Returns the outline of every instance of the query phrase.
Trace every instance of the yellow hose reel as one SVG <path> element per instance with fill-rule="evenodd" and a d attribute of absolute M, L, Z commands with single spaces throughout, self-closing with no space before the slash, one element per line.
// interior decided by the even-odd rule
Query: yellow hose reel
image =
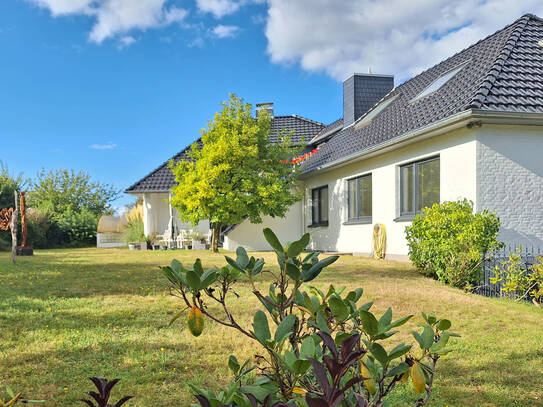
<path fill-rule="evenodd" d="M 386 228 L 384 224 L 380 223 L 375 223 L 373 231 L 373 257 L 377 259 L 385 259 L 386 243 Z"/>

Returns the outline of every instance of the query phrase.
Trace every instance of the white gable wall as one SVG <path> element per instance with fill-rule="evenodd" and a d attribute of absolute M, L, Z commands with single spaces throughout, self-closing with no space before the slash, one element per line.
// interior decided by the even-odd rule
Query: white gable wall
<path fill-rule="evenodd" d="M 382 155 L 347 165 L 337 169 L 316 175 L 305 182 L 305 229 L 311 233 L 311 248 L 321 250 L 369 254 L 372 250 L 373 224 L 382 222 L 387 228 L 387 245 L 386 252 L 392 259 L 395 255 L 404 256 L 409 254 L 404 229 L 411 222 L 395 221 L 399 216 L 399 165 L 440 155 L 440 201 L 466 198 L 476 202 L 476 145 L 475 134 L 472 130 L 462 129 L 419 142 Z M 346 225 L 347 217 L 347 179 L 368 173 L 372 173 L 372 224 Z M 328 184 L 329 192 L 329 225 L 324 227 L 311 228 L 311 189 Z"/>
<path fill-rule="evenodd" d="M 238 246 L 242 246 L 247 250 L 255 251 L 260 250 L 272 250 L 263 235 L 263 229 L 267 227 L 271 228 L 283 244 L 287 242 L 297 240 L 303 235 L 302 208 L 301 202 L 297 202 L 289 209 L 284 218 L 265 216 L 263 218 L 263 223 L 259 224 L 254 224 L 246 220 L 237 226 L 224 237 L 223 247 L 228 250 L 236 250 Z"/>
<path fill-rule="evenodd" d="M 499 239 L 507 243 L 514 245 L 534 246 L 543 247 L 543 131 L 540 127 L 500 126 L 501 127 L 484 125 L 476 133 L 478 143 L 477 148 L 478 165 L 477 172 L 478 191 L 477 196 L 477 210 L 489 209 L 497 213 L 502 223 Z"/>
<path fill-rule="evenodd" d="M 149 236 L 155 233 L 162 235 L 165 233 L 168 228 L 170 219 L 169 193 L 145 193 L 143 196 L 144 220 L 144 235 Z M 178 215 L 178 213 L 174 208 L 173 214 L 176 230 L 193 230 L 205 235 L 209 234 L 210 227 L 209 220 L 202 220 L 195 227 L 189 223 L 181 222 Z"/>

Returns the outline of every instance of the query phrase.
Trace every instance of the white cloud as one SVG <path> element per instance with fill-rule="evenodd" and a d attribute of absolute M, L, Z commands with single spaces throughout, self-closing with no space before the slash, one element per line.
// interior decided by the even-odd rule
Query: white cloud
<path fill-rule="evenodd" d="M 211 13 L 215 18 L 219 19 L 227 15 L 233 14 L 239 10 L 242 6 L 250 4 L 264 4 L 268 0 L 196 0 L 196 4 L 198 9 L 202 12 L 207 13 Z"/>
<path fill-rule="evenodd" d="M 303 69 L 310 71 L 323 71 L 340 81 L 354 72 L 367 72 L 370 67 L 373 73 L 391 73 L 401 80 L 414 75 L 508 24 L 525 13 L 543 14 L 543 3 L 539 0 L 409 0 L 354 0 L 340 4 L 335 0 L 270 0 L 265 32 L 268 40 L 268 51 L 274 63 L 299 63 Z"/>
<path fill-rule="evenodd" d="M 197 0 L 196 3 L 199 10 L 206 13 L 211 13 L 217 18 L 222 18 L 223 16 L 232 14 L 236 12 L 240 7 L 240 3 L 236 1 L 232 0 Z"/>
<path fill-rule="evenodd" d="M 95 19 L 89 37 L 90 41 L 101 44 L 105 39 L 124 34 L 134 30 L 143 30 L 165 26 L 177 22 L 182 22 L 188 14 L 187 10 L 173 6 L 167 7 L 168 0 L 26 0 L 49 10 L 53 16 L 78 15 L 85 15 Z"/>
<path fill-rule="evenodd" d="M 116 144 L 112 143 L 109 143 L 105 144 L 93 144 L 89 146 L 91 148 L 97 150 L 111 150 L 116 148 L 117 146 Z"/>
<path fill-rule="evenodd" d="M 124 36 L 119 39 L 119 41 L 118 48 L 121 49 L 125 48 L 131 45 L 137 41 L 134 37 L 130 36 Z"/>
<path fill-rule="evenodd" d="M 235 37 L 239 31 L 240 28 L 238 26 L 226 25 L 217 25 L 217 26 L 213 28 L 212 32 L 216 37 L 221 38 L 226 38 Z"/>

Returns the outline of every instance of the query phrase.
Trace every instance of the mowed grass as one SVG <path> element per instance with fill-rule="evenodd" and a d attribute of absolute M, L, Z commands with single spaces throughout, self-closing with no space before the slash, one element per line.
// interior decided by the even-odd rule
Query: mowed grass
<path fill-rule="evenodd" d="M 175 258 L 190 265 L 198 255 L 206 266 L 225 264 L 223 255 L 197 251 L 137 252 L 120 249 L 89 249 L 37 251 L 34 257 L 20 258 L 15 266 L 10 263 L 8 253 L 0 253 L 0 385 L 8 384 L 31 398 L 46 399 L 46 406 L 73 406 L 93 386 L 86 377 L 95 376 L 123 379 L 114 392 L 118 396 L 129 394 L 136 396 L 129 406 L 189 406 L 193 400 L 186 383 L 217 389 L 232 379 L 225 364 L 229 355 L 234 353 L 240 360 L 253 357 L 259 348 L 250 340 L 229 329 L 207 320 L 204 332 L 200 338 L 192 338 L 182 320 L 168 328 L 167 322 L 181 307 L 179 300 L 169 295 L 167 282 L 158 268 Z M 436 313 L 453 321 L 453 330 L 463 336 L 452 343 L 453 352 L 440 360 L 431 406 L 543 406 L 543 311 L 531 305 L 470 295 L 422 277 L 407 264 L 374 260 L 343 255 L 340 260 L 323 272 L 314 283 L 322 289 L 330 285 L 364 288 L 363 301 L 375 300 L 373 311 L 379 314 L 392 307 L 395 317 L 416 314 L 395 341 L 412 339 L 408 332 L 422 322 L 420 311 Z M 241 281 L 237 291 L 240 297 L 231 301 L 231 306 L 244 326 L 249 327 L 255 310 L 261 308 L 250 292 L 250 285 Z M 407 385 L 392 400 L 392 406 L 408 406 L 417 397 Z M 274 265 L 274 257 L 269 253 L 257 253 Z M 259 287 L 265 291 L 270 281 L 262 281 Z"/>

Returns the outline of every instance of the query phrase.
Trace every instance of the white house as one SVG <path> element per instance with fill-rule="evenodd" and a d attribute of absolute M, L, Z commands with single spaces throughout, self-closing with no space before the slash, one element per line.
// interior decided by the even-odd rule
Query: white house
<path fill-rule="evenodd" d="M 204 235 L 210 235 L 210 225 L 208 220 L 200 221 L 198 225 L 194 226 L 188 223 L 181 222 L 177 213 L 170 203 L 171 189 L 176 183 L 175 178 L 169 167 L 169 163 L 187 159 L 187 154 L 190 150 L 190 145 L 165 162 L 149 174 L 127 189 L 126 193 L 143 198 L 144 216 L 144 232 L 148 237 L 154 233 L 168 236 L 175 235 L 181 231 L 195 231 Z M 265 110 L 272 116 L 270 128 L 270 141 L 274 142 L 279 134 L 289 134 L 292 143 L 297 144 L 311 140 L 325 125 L 296 115 L 284 116 L 274 116 L 273 103 L 261 103 L 256 106 L 258 110 Z M 201 144 L 201 139 L 196 140 Z"/>
<path fill-rule="evenodd" d="M 309 143 L 309 149 L 318 148 L 317 152 L 305 161 L 301 184 L 305 191 L 303 200 L 292 207 L 284 219 L 264 218 L 264 224 L 254 225 L 247 221 L 229 228 L 225 237 L 224 248 L 235 249 L 239 244 L 253 250 L 269 249 L 261 234 L 262 227 L 271 226 L 283 240 L 293 240 L 308 230 L 311 234 L 311 248 L 320 250 L 368 254 L 372 251 L 373 224 L 384 224 L 387 231 L 386 253 L 389 258 L 405 257 L 408 251 L 404 231 L 413 216 L 423 208 L 437 202 L 467 198 L 474 202 L 476 210 L 488 209 L 497 213 L 502 223 L 500 239 L 508 243 L 543 246 L 543 21 L 534 15 L 525 15 L 510 25 L 394 88 L 392 76 L 355 74 L 343 83 L 343 117 L 316 132 Z"/>

